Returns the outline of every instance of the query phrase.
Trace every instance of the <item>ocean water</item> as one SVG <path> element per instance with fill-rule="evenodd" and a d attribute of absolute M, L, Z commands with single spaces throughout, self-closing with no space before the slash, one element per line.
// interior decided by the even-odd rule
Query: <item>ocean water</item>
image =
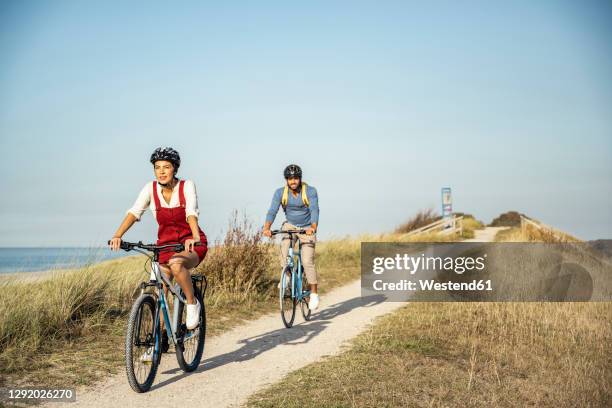
<path fill-rule="evenodd" d="M 38 271 L 45 271 L 55 269 L 59 269 L 74 268 L 110 259 L 114 259 L 133 254 L 122 251 L 115 252 L 110 250 L 106 247 L 100 248 L 0 248 L 0 274 L 7 273 Z"/>

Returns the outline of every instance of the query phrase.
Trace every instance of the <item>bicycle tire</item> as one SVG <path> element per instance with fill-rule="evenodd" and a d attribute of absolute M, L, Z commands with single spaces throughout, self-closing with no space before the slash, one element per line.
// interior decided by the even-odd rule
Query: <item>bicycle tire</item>
<path fill-rule="evenodd" d="M 307 299 L 303 297 L 301 300 L 301 309 L 302 315 L 305 321 L 310 321 L 311 319 L 311 311 L 309 307 Z M 301 270 L 302 276 L 302 292 L 304 292 L 308 290 L 309 286 L 310 286 L 304 272 L 303 265 Z"/>
<path fill-rule="evenodd" d="M 159 350 L 155 353 L 155 340 L 159 343 L 161 339 L 159 328 L 157 331 L 157 340 L 153 338 L 153 328 L 157 311 L 155 298 L 150 294 L 142 294 L 134 303 L 130 312 L 127 325 L 125 351 L 126 371 L 129 384 L 134 391 L 141 393 L 148 391 L 152 386 L 159 364 L 161 357 Z M 148 371 L 143 368 L 150 364 L 139 361 L 142 355 L 147 352 L 151 347 L 153 350 L 153 354 L 149 372 L 144 377 L 137 374 Z M 136 343 L 144 343 L 144 347 Z"/>
<path fill-rule="evenodd" d="M 200 323 L 196 329 L 188 330 L 185 323 L 186 319 L 185 304 L 179 301 L 178 307 L 178 314 L 179 318 L 178 327 L 176 335 L 177 337 L 176 354 L 179 365 L 184 372 L 191 372 L 197 369 L 201 361 L 204 349 L 206 330 L 206 320 L 205 305 L 199 289 L 194 286 L 194 294 L 201 306 L 200 311 Z M 192 348 L 193 336 L 186 341 L 190 342 L 188 351 L 193 349 L 193 357 L 189 363 L 186 357 L 186 349 L 184 342 L 184 337 L 191 332 L 198 331 L 196 345 Z"/>
<path fill-rule="evenodd" d="M 293 324 L 295 317 L 296 301 L 294 297 L 292 297 L 291 289 L 293 286 L 291 270 L 287 265 L 281 272 L 280 281 L 279 298 L 281 317 L 286 328 L 291 328 Z M 290 281 L 288 285 L 284 284 L 288 276 Z"/>

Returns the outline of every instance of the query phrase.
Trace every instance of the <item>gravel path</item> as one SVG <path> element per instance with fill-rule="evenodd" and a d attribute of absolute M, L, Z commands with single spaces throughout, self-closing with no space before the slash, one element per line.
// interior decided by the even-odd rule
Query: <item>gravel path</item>
<path fill-rule="evenodd" d="M 487 227 L 481 230 L 474 230 L 475 235 L 474 238 L 465 240 L 462 242 L 492 242 L 494 239 L 496 234 L 501 230 L 509 229 L 507 227 Z"/>

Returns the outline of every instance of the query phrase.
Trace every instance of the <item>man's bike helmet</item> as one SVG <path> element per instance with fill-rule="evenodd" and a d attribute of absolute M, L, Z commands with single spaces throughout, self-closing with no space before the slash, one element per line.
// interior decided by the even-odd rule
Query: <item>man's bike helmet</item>
<path fill-rule="evenodd" d="M 297 165 L 293 164 L 291 164 L 286 167 L 284 171 L 284 175 L 285 179 L 294 178 L 302 178 L 302 172 L 301 168 Z"/>

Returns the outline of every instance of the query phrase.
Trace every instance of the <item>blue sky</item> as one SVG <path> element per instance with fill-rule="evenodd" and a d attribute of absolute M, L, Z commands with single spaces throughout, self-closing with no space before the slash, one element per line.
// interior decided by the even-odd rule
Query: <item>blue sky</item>
<path fill-rule="evenodd" d="M 440 187 L 453 187 L 454 210 L 472 213 L 486 222 L 506 210 L 517 210 L 585 239 L 612 238 L 612 54 L 612 7 L 606 2 L 409 2 L 208 3 L 118 2 L 13 2 L 0 4 L 0 146 L 4 154 L 0 164 L 5 195 L 0 205 L 0 246 L 96 246 L 110 237 L 146 181 L 153 179 L 148 157 L 156 146 L 174 146 L 184 158 L 179 175 L 195 180 L 199 195 L 202 226 L 211 239 L 220 236 L 233 208 L 246 213 L 258 226 L 262 223 L 274 189 L 283 184 L 282 168 L 291 161 L 303 166 L 306 181 L 318 188 L 321 205 L 321 237 L 390 230 L 420 209 L 440 206 Z M 130 239 L 154 240 L 156 225 L 150 213 L 125 236 Z"/>

